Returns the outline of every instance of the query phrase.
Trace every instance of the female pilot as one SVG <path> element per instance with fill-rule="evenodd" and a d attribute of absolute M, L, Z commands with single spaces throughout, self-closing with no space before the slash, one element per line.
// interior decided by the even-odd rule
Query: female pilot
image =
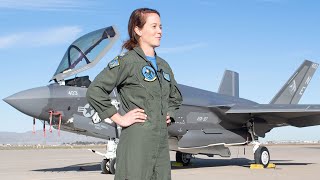
<path fill-rule="evenodd" d="M 155 51 L 155 48 L 160 46 L 160 42 L 162 35 L 162 27 L 159 12 L 155 10 L 146 8 L 141 8 L 133 11 L 129 20 L 128 27 L 129 39 L 123 44 L 123 48 L 128 50 L 123 56 L 119 56 L 112 60 L 104 70 L 97 76 L 88 89 L 87 94 L 87 99 L 90 104 L 98 113 L 101 119 L 109 118 L 123 128 L 121 134 L 117 150 L 117 166 L 115 180 L 171 180 L 171 167 L 169 154 L 168 137 L 168 132 L 167 127 L 182 102 L 182 97 L 171 69 L 167 62 L 158 56 Z M 121 100 L 121 104 L 126 114 L 120 115 L 112 104 L 109 95 L 115 87 L 117 89 Z"/>

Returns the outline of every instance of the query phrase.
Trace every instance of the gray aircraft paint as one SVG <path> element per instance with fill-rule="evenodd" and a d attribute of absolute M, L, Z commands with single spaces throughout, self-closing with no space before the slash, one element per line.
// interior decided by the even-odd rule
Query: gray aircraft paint
<path fill-rule="evenodd" d="M 239 97 L 239 74 L 236 72 L 228 70 L 227 69 L 224 73 L 224 75 L 218 90 L 218 93 L 231 96 L 238 97 Z"/>
<path fill-rule="evenodd" d="M 297 104 L 301 98 L 307 87 L 312 78 L 313 75 L 318 67 L 318 64 L 307 60 L 304 61 L 304 62 L 297 70 L 289 79 L 286 83 L 275 96 L 270 102 L 270 104 Z"/>

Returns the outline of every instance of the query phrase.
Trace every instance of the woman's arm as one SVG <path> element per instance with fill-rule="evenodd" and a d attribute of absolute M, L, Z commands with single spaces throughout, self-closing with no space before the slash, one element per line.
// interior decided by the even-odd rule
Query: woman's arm
<path fill-rule="evenodd" d="M 98 74 L 98 75 L 90 85 L 87 91 L 86 97 L 90 105 L 95 109 L 99 116 L 103 120 L 109 118 L 120 126 L 125 127 L 129 126 L 134 123 L 139 122 L 144 122 L 147 116 L 142 109 L 137 109 L 130 111 L 126 114 L 122 116 L 118 113 L 116 108 L 111 104 L 111 99 L 109 95 L 115 87 L 119 86 L 120 84 L 124 82 L 128 75 L 128 70 L 126 70 L 125 65 L 120 62 L 122 61 L 118 59 L 114 59 L 109 63 L 108 67 Z"/>

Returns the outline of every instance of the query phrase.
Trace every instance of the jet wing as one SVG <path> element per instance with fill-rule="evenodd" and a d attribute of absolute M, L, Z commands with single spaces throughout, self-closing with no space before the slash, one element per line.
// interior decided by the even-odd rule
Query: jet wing
<path fill-rule="evenodd" d="M 282 104 L 284 105 L 276 104 L 260 104 L 256 105 L 238 105 L 232 106 L 229 110 L 225 112 L 228 115 L 237 115 L 248 116 L 248 118 L 253 117 L 259 118 L 261 122 L 265 121 L 266 125 L 270 127 L 276 127 L 288 125 L 299 127 L 305 127 L 309 126 L 320 125 L 320 105 L 304 104 L 306 105 L 292 104 Z"/>

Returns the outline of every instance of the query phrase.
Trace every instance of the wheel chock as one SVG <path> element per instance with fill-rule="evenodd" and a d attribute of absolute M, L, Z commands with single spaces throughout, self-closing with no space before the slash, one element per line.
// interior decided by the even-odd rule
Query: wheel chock
<path fill-rule="evenodd" d="M 183 163 L 179 162 L 173 162 L 170 164 L 174 167 L 183 167 Z"/>
<path fill-rule="evenodd" d="M 268 163 L 270 164 L 266 167 L 269 168 L 276 168 L 276 165 L 272 163 Z"/>
<path fill-rule="evenodd" d="M 250 167 L 250 169 L 264 169 L 263 165 L 261 164 L 251 164 Z"/>
<path fill-rule="evenodd" d="M 264 169 L 264 166 L 261 164 L 251 164 L 250 167 L 250 169 Z M 275 168 L 276 166 L 276 165 L 272 163 L 268 163 L 270 164 L 266 167 L 269 168 Z"/>

